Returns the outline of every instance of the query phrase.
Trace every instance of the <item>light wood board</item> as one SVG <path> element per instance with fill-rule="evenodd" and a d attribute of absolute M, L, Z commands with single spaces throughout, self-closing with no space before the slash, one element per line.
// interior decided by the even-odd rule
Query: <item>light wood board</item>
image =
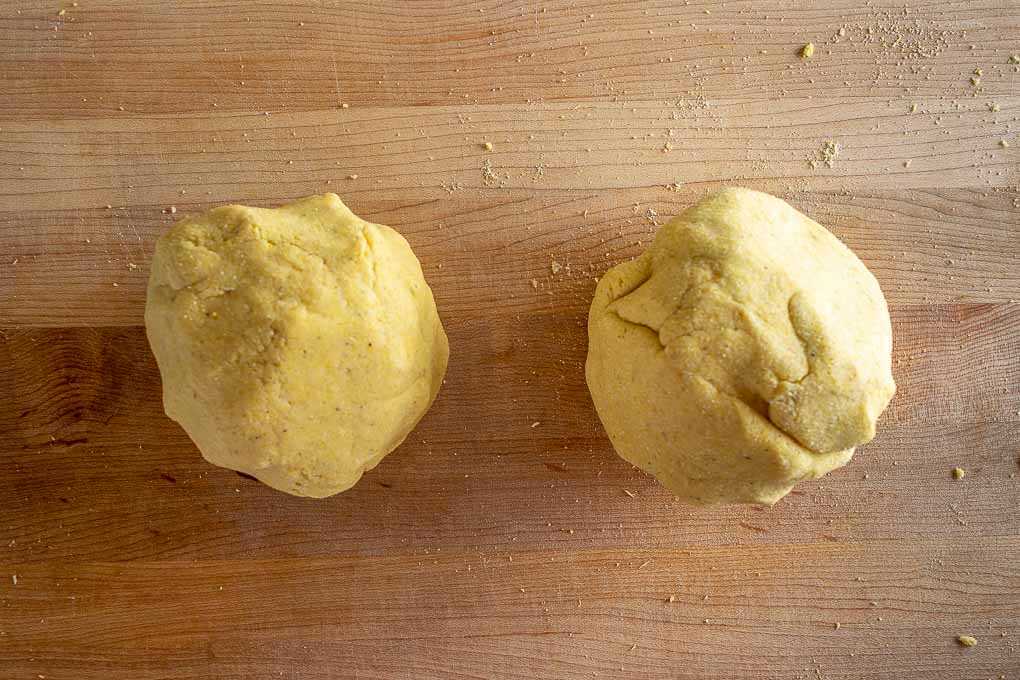
<path fill-rule="evenodd" d="M 1020 6 L 1016 2 L 880 1 L 421 2 L 80 0 L 77 4 L 11 0 L 0 6 L 0 626 L 0 679 L 224 680 L 233 678 L 807 680 L 1020 678 L 1020 121 L 1020 70 L 1009 58 L 1020 51 Z M 774 508 L 687 508 L 613 454 L 584 387 L 585 319 L 597 276 L 646 247 L 658 225 L 712 189 L 735 184 L 771 191 L 824 224 L 854 249 L 879 278 L 892 309 L 898 394 L 880 423 L 880 435 L 841 470 L 801 486 Z M 436 404 L 405 444 L 347 493 L 321 502 L 291 498 L 203 462 L 184 432 L 161 412 L 159 377 L 141 323 L 153 240 L 181 215 L 229 202 L 268 206 L 333 190 L 360 216 L 400 229 L 420 256 L 451 340 L 451 368 Z M 840 150 L 827 165 L 822 148 L 831 140 Z M 797 55 L 807 41 L 817 46 L 810 61 Z M 955 641 L 962 633 L 979 639 L 969 650 Z"/>

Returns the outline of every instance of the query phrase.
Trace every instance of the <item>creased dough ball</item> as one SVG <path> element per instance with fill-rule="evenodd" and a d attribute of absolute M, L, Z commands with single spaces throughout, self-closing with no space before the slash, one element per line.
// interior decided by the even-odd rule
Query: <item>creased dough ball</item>
<path fill-rule="evenodd" d="M 251 474 L 272 487 L 295 495 L 321 497 L 343 492 L 403 441 L 435 399 L 448 363 L 448 343 L 422 269 L 405 239 L 392 229 L 360 220 L 333 193 L 303 199 L 277 209 L 224 206 L 179 222 L 156 243 L 145 314 L 147 334 L 162 375 L 166 414 L 181 424 L 210 463 Z"/>
<path fill-rule="evenodd" d="M 589 316 L 589 351 L 585 374 L 597 411 L 619 455 L 651 474 L 678 497 L 695 504 L 738 502 L 774 504 L 800 480 L 818 477 L 848 462 L 855 447 L 874 438 L 876 421 L 896 390 L 891 373 L 891 329 L 887 307 L 878 283 L 856 256 L 828 231 L 778 198 L 745 189 L 728 189 L 708 197 L 662 227 L 650 248 L 639 258 L 613 268 L 599 282 Z"/>

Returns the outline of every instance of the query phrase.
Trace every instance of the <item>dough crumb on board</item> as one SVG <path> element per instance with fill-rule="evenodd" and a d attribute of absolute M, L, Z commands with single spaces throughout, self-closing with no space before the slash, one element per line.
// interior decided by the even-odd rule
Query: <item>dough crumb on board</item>
<path fill-rule="evenodd" d="M 957 638 L 957 642 L 964 647 L 973 647 L 977 646 L 977 640 L 975 637 L 968 635 L 959 635 Z"/>
<path fill-rule="evenodd" d="M 842 153 L 842 147 L 838 142 L 831 140 L 827 140 L 823 145 L 821 153 L 822 159 L 826 166 L 832 168 L 836 159 Z"/>
<path fill-rule="evenodd" d="M 829 168 L 833 167 L 837 158 L 842 153 L 842 148 L 841 144 L 833 140 L 825 140 L 815 158 L 811 158 L 808 162 L 812 169 L 816 169 L 822 163 Z"/>

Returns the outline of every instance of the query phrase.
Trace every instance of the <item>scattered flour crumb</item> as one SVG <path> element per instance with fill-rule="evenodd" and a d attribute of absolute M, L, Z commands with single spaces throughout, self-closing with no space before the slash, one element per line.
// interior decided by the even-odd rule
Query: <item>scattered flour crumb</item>
<path fill-rule="evenodd" d="M 499 185 L 503 187 L 504 183 L 495 171 L 491 162 L 489 159 L 485 159 L 482 166 L 482 175 L 484 183 L 490 186 Z"/>
<path fill-rule="evenodd" d="M 823 144 L 818 154 L 818 158 L 809 160 L 809 165 L 813 168 L 817 168 L 820 162 L 829 168 L 833 167 L 837 158 L 842 152 L 842 147 L 838 142 L 831 140 L 826 140 Z"/>

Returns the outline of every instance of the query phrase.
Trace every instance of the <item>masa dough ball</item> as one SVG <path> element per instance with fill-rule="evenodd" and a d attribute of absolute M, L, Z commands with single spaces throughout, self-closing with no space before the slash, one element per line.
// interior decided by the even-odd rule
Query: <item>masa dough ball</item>
<path fill-rule="evenodd" d="M 662 227 L 651 246 L 641 257 L 613 268 L 599 281 L 590 312 L 586 377 L 597 411 L 618 454 L 653 475 L 678 497 L 696 504 L 736 502 L 776 503 L 800 480 L 818 477 L 848 462 L 855 447 L 874 438 L 876 421 L 896 390 L 891 374 L 891 329 L 887 307 L 878 283 L 857 257 L 827 230 L 776 197 L 744 189 L 728 189 L 708 197 Z"/>
<path fill-rule="evenodd" d="M 448 361 L 448 343 L 422 270 L 407 241 L 392 229 L 360 220 L 333 193 L 300 200 L 275 210 L 227 205 L 179 222 L 156 243 L 145 313 L 147 334 L 162 375 L 166 414 L 181 424 L 210 463 L 251 474 L 272 487 L 295 495 L 321 497 L 344 491 L 402 442 L 427 410 L 439 389 Z"/>

